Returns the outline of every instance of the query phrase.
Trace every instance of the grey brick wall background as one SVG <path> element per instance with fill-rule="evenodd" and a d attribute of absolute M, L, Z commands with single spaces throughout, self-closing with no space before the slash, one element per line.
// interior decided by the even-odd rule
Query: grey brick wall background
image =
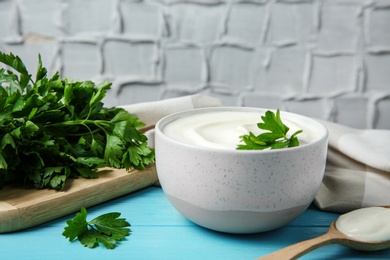
<path fill-rule="evenodd" d="M 23 59 L 31 72 L 36 70 L 38 52 L 51 75 L 58 70 L 64 76 L 81 80 L 90 79 L 96 81 L 108 80 L 114 83 L 105 101 L 107 106 L 158 100 L 197 93 L 201 93 L 222 99 L 226 105 L 277 108 L 345 124 L 357 128 L 390 128 L 390 0 L 241 0 L 144 0 L 0 0 L 0 51 L 16 53 Z"/>

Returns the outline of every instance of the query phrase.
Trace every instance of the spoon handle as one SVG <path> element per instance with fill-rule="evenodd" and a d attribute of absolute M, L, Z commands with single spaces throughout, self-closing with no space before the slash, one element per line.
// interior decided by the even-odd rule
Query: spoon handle
<path fill-rule="evenodd" d="M 263 257 L 258 258 L 258 260 L 279 260 L 296 259 L 301 256 L 307 253 L 320 247 L 328 244 L 337 243 L 338 239 L 333 233 L 329 232 L 315 238 L 303 241 L 287 247 Z"/>

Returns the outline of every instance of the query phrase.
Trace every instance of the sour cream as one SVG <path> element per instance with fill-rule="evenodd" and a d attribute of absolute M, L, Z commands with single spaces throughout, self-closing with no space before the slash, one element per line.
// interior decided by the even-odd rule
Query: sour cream
<path fill-rule="evenodd" d="M 366 242 L 381 241 L 390 241 L 390 208 L 374 207 L 360 209 L 341 215 L 336 222 L 336 227 L 339 231 L 345 235 L 354 239 Z"/>
<path fill-rule="evenodd" d="M 262 121 L 261 117 L 265 114 L 258 112 L 219 111 L 216 112 L 200 113 L 180 118 L 171 122 L 164 127 L 163 132 L 169 137 L 184 143 L 196 146 L 221 149 L 236 149 L 237 145 L 240 144 L 240 136 L 246 135 L 250 132 L 257 135 L 265 131 L 258 128 L 257 124 Z M 292 121 L 282 117 L 282 122 L 290 128 L 288 134 L 292 134 L 298 130 L 303 129 L 301 125 L 299 125 Z M 303 130 L 305 131 L 297 136 L 300 142 L 310 142 L 314 137 L 309 134 L 310 131 Z"/>

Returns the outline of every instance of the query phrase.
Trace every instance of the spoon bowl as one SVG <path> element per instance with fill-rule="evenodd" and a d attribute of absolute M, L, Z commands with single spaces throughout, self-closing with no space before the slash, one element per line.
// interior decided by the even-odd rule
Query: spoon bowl
<path fill-rule="evenodd" d="M 287 247 L 263 257 L 257 258 L 262 260 L 281 259 L 295 259 L 322 246 L 330 244 L 340 244 L 356 250 L 363 251 L 376 251 L 385 249 L 390 248 L 390 240 L 378 241 L 366 241 L 358 240 L 344 234 L 337 229 L 336 225 L 337 219 L 331 223 L 328 232 L 318 237 L 300 242 L 293 245 Z M 390 208 L 390 206 L 382 206 L 385 208 Z"/>
<path fill-rule="evenodd" d="M 335 221 L 332 223 L 328 232 L 331 232 L 333 237 L 336 239 L 339 244 L 343 245 L 356 250 L 363 251 L 376 251 L 385 249 L 390 248 L 390 240 L 380 241 L 369 241 L 371 242 L 357 240 L 347 236 L 342 233 L 336 228 Z"/>

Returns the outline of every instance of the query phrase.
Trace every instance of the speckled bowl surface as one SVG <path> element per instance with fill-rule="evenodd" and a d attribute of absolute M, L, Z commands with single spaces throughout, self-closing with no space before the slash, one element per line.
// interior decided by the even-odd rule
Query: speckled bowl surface
<path fill-rule="evenodd" d="M 243 113 L 257 111 L 261 116 L 269 109 L 237 107 L 215 107 L 184 111 L 169 115 L 157 122 L 155 130 L 156 166 L 160 183 L 165 194 L 174 207 L 182 214 L 190 220 L 199 225 L 217 231 L 232 233 L 254 233 L 272 230 L 280 227 L 290 222 L 304 212 L 311 203 L 318 191 L 323 178 L 326 160 L 328 131 L 324 126 L 315 120 L 299 115 L 281 111 L 281 117 L 302 126 L 303 131 L 308 131 L 315 134 L 315 139 L 309 143 L 301 145 L 297 147 L 273 150 L 236 150 L 205 148 L 190 145 L 174 140 L 164 134 L 164 127 L 171 122 L 179 118 L 200 113 L 207 113 L 211 111 L 239 111 Z"/>

